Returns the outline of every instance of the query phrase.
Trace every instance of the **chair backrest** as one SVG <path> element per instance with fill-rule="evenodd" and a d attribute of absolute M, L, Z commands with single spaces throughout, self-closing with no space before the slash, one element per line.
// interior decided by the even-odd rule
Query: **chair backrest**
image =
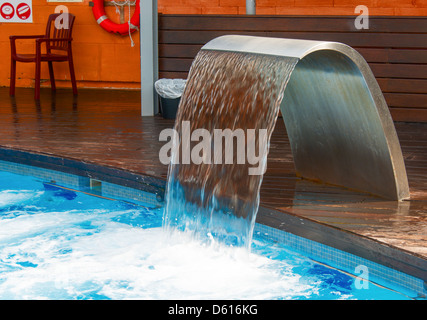
<path fill-rule="evenodd" d="M 46 37 L 54 39 L 63 38 L 71 39 L 72 35 L 72 29 L 74 24 L 75 16 L 69 13 L 56 13 L 50 15 L 48 19 L 46 30 Z M 57 41 L 47 42 L 47 51 L 50 52 L 50 50 L 68 50 L 68 41 L 61 41 Z"/>

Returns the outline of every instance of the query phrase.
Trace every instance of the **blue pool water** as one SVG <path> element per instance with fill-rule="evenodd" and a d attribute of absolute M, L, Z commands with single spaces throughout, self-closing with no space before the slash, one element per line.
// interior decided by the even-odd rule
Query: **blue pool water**
<path fill-rule="evenodd" d="M 162 227 L 162 208 L 152 208 L 148 205 L 111 200 L 57 187 L 34 178 L 0 171 L 0 299 L 409 299 L 407 295 L 379 286 L 371 282 L 361 288 L 361 280 L 341 271 L 313 261 L 290 250 L 283 245 L 269 241 L 260 233 L 254 235 L 251 251 L 222 245 L 214 241 L 201 243 L 182 232 L 166 233 Z"/>

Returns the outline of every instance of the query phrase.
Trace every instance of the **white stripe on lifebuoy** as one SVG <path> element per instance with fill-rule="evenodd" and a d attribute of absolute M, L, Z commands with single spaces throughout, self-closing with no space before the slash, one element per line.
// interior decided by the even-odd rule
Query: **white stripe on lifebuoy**
<path fill-rule="evenodd" d="M 129 21 L 129 25 L 131 29 L 134 29 L 138 30 L 138 27 L 134 25 L 130 22 Z"/>
<path fill-rule="evenodd" d="M 105 15 L 103 15 L 97 19 L 97 23 L 100 24 L 105 20 L 109 18 Z"/>

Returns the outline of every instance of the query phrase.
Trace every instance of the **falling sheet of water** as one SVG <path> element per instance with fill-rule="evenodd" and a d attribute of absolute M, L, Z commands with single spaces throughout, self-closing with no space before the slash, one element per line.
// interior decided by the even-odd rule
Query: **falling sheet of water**
<path fill-rule="evenodd" d="M 173 151 L 172 159 L 176 161 L 170 165 L 169 170 L 164 225 L 170 229 L 190 230 L 200 239 L 217 238 L 236 246 L 250 247 L 255 219 L 259 204 L 259 191 L 266 165 L 270 138 L 276 122 L 285 87 L 298 59 L 247 53 L 208 51 L 201 50 L 197 56 L 191 68 L 186 87 L 182 97 L 175 124 L 175 130 L 181 136 Z M 188 122 L 190 135 L 198 129 L 207 130 L 211 150 L 202 156 L 208 160 L 198 164 L 188 159 L 198 140 L 188 143 L 185 138 L 185 126 Z M 236 132 L 241 129 L 245 136 L 243 141 L 234 138 L 232 148 L 224 142 L 219 150 L 214 143 L 214 138 L 217 130 Z M 261 130 L 267 130 L 266 140 L 261 140 Z M 249 174 L 251 168 L 259 168 L 258 174 Z M 232 153 L 232 163 L 226 163 L 226 157 Z M 244 153 L 244 162 L 237 160 Z M 251 135 L 249 130 L 256 133 Z"/>

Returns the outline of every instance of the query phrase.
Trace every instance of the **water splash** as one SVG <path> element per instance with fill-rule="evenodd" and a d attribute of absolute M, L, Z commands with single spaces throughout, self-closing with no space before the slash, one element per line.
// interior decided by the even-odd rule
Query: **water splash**
<path fill-rule="evenodd" d="M 276 122 L 285 87 L 298 59 L 258 54 L 201 50 L 195 59 L 191 68 L 186 87 L 181 100 L 174 129 L 180 136 L 172 151 L 172 158 L 176 161 L 171 163 L 169 169 L 164 220 L 164 228 L 171 230 L 176 229 L 190 231 L 200 240 L 218 239 L 234 246 L 243 246 L 249 249 L 259 202 L 259 191 L 266 165 L 270 138 Z M 187 160 L 198 140 L 188 142 L 183 137 L 183 124 L 188 121 L 190 132 L 200 129 L 206 129 L 212 138 L 217 130 L 242 130 L 245 134 L 244 146 L 238 145 L 239 141 L 231 147 L 224 142 L 221 150 L 216 150 L 213 145 L 213 139 L 209 140 L 211 146 L 210 155 L 214 160 L 229 156 L 232 151 L 232 164 L 222 161 L 207 161 L 199 164 Z M 262 143 L 259 135 L 248 134 L 249 130 L 256 133 L 266 129 L 266 141 Z M 250 175 L 249 170 L 258 165 L 260 174 Z M 246 162 L 237 161 L 243 149 L 246 154 Z M 251 158 L 258 159 L 258 163 L 251 162 Z M 203 160 L 210 156 L 203 154 Z"/>

